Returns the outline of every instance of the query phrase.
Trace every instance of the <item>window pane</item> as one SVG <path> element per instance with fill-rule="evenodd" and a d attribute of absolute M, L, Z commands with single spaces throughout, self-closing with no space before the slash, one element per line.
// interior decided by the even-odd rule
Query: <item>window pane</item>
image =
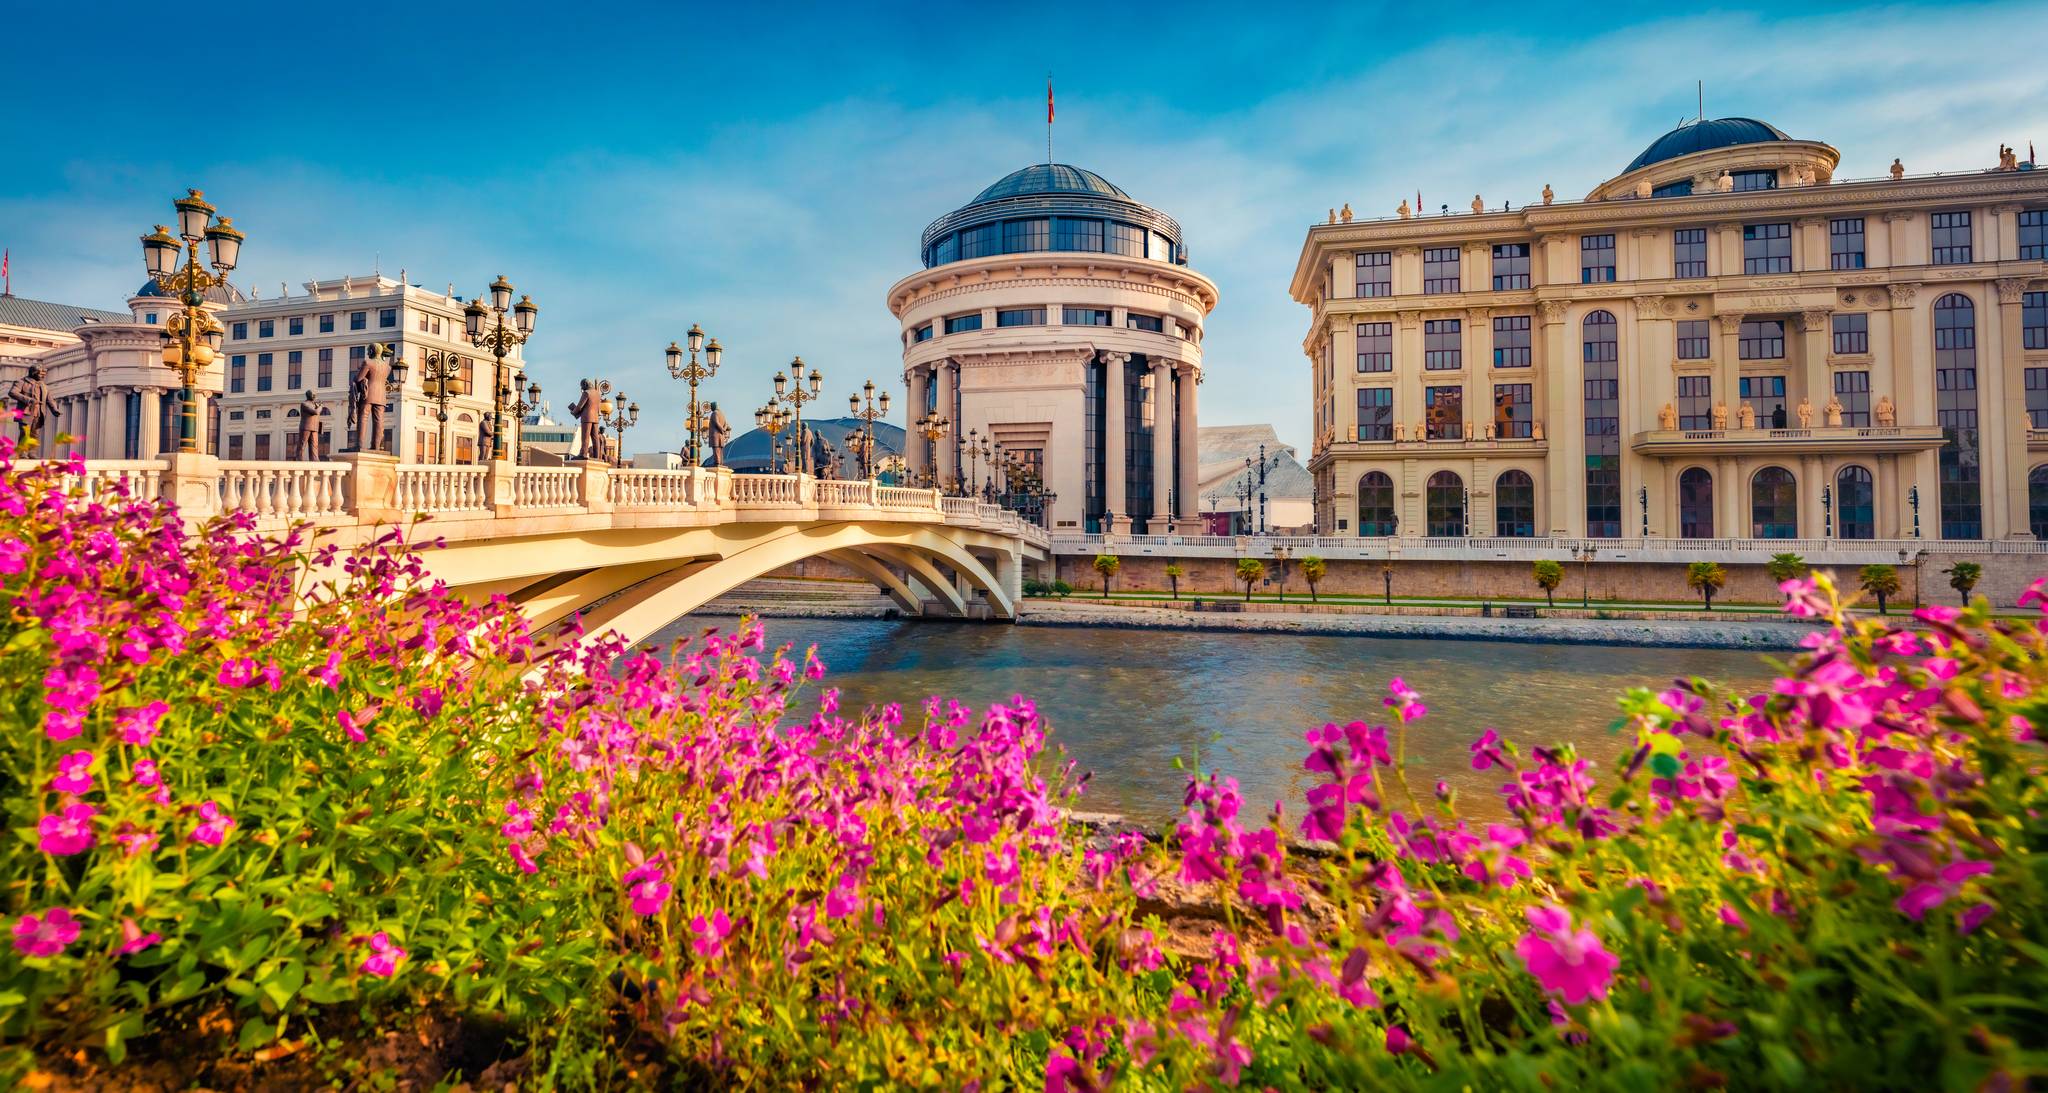
<path fill-rule="evenodd" d="M 1832 318 L 1832 351 L 1837 354 L 1865 354 L 1869 353 L 1868 334 L 1868 315 L 1864 313 L 1837 313 Z"/>
<path fill-rule="evenodd" d="M 1357 415 L 1357 439 L 1361 441 L 1392 441 L 1393 390 L 1389 388 L 1359 388 L 1356 393 Z"/>
<path fill-rule="evenodd" d="M 1791 246 L 1791 225 L 1787 223 L 1748 224 L 1744 228 L 1744 273 L 1749 274 L 1789 273 L 1792 269 Z"/>
<path fill-rule="evenodd" d="M 1833 379 L 1835 397 L 1841 405 L 1843 427 L 1868 427 L 1870 423 L 1869 375 L 1867 371 L 1855 370 L 1836 372 Z"/>
<path fill-rule="evenodd" d="M 1582 283 L 1602 283 L 1615 281 L 1615 236 L 1611 234 L 1581 236 L 1581 261 Z"/>
<path fill-rule="evenodd" d="M 1619 537 L 1621 524 L 1618 328 L 1614 315 L 1602 309 L 1589 314 L 1582 323 L 1583 398 L 1586 464 L 1586 534 L 1595 537 Z"/>
<path fill-rule="evenodd" d="M 1424 326 L 1425 370 L 1454 370 L 1462 367 L 1462 321 L 1453 319 L 1426 320 Z"/>
<path fill-rule="evenodd" d="M 1535 493 L 1533 480 L 1525 471 L 1511 470 L 1500 475 L 1495 484 L 1496 535 L 1503 537 L 1529 537 L 1535 534 L 1534 508 L 1535 504 Z"/>
<path fill-rule="evenodd" d="M 1530 316 L 1501 316 L 1493 319 L 1494 344 L 1494 366 L 1499 368 L 1529 367 L 1532 363 L 1532 321 Z"/>
<path fill-rule="evenodd" d="M 1947 539 L 1979 539 L 1983 537 L 1979 448 L 1974 304 L 1965 296 L 1950 293 L 1936 301 L 1934 312 L 1934 334 L 1937 422 L 1943 429 L 1944 444 L 1939 452 L 1941 537 Z"/>
<path fill-rule="evenodd" d="M 1711 354 L 1709 324 L 1708 320 L 1686 320 L 1675 323 L 1677 360 L 1700 360 L 1709 359 Z"/>
<path fill-rule="evenodd" d="M 1752 320 L 1741 323 L 1739 331 L 1739 360 L 1772 360 L 1783 359 L 1785 346 L 1784 325 L 1783 320 Z"/>
<path fill-rule="evenodd" d="M 1494 245 L 1492 255 L 1493 263 L 1492 274 L 1494 291 L 1531 288 L 1529 246 L 1526 242 Z"/>
<path fill-rule="evenodd" d="M 1390 476 L 1378 471 L 1368 473 L 1360 479 L 1358 491 L 1358 534 L 1363 537 L 1381 537 L 1395 535 L 1397 523 L 1393 482 Z"/>
<path fill-rule="evenodd" d="M 1678 278 L 1698 278 L 1707 276 L 1707 233 L 1705 229 L 1682 229 L 1674 232 L 1674 260 L 1673 277 Z"/>
<path fill-rule="evenodd" d="M 1865 267 L 1865 228 L 1863 218 L 1834 219 L 1830 223 L 1830 264 L 1832 269 L 1860 269 Z"/>
<path fill-rule="evenodd" d="M 1460 259 L 1461 251 L 1457 248 L 1432 248 L 1424 250 L 1424 292 L 1430 294 L 1460 292 Z"/>
<path fill-rule="evenodd" d="M 1971 225 L 1971 214 L 1967 212 L 1933 213 L 1930 218 L 1930 238 L 1932 262 L 1936 264 L 1961 264 L 1972 262 Z"/>
<path fill-rule="evenodd" d="M 1357 324 L 1356 329 L 1358 344 L 1356 365 L 1358 372 L 1365 373 L 1391 372 L 1393 368 L 1393 324 L 1389 322 Z"/>
<path fill-rule="evenodd" d="M 1678 427 L 1683 430 L 1706 430 L 1712 428 L 1712 378 L 1707 375 L 1682 375 L 1677 377 L 1677 390 L 1676 409 L 1678 413 Z"/>
<path fill-rule="evenodd" d="M 1359 253 L 1355 255 L 1356 279 L 1356 297 L 1383 297 L 1392 295 L 1392 253 L 1385 251 Z"/>
<path fill-rule="evenodd" d="M 1433 440 L 1457 440 L 1463 438 L 1463 416 L 1462 387 L 1457 386 L 1425 387 L 1425 399 L 1427 438 Z"/>
<path fill-rule="evenodd" d="M 1525 439 L 1532 437 L 1532 384 L 1496 384 L 1494 388 L 1494 437 L 1502 439 Z"/>
<path fill-rule="evenodd" d="M 1465 492 L 1462 479 L 1454 472 L 1438 471 L 1428 479 L 1425 490 L 1427 533 L 1432 536 L 1447 537 L 1461 537 L 1467 534 L 1465 523 Z"/>

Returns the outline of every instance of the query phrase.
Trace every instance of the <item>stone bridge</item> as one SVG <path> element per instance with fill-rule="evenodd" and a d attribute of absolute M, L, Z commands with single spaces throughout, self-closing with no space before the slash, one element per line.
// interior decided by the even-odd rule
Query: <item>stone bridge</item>
<path fill-rule="evenodd" d="M 175 454 L 156 460 L 86 461 L 85 481 L 96 492 L 125 480 L 133 494 L 174 500 L 189 519 L 235 510 L 255 515 L 259 529 L 281 529 L 298 522 L 334 530 L 330 541 L 350 546 L 424 514 L 416 539 L 441 538 L 446 546 L 422 552 L 431 574 L 469 598 L 503 594 L 543 627 L 579 614 L 588 633 L 616 632 L 633 643 L 748 580 L 808 558 L 825 557 L 872 582 L 905 613 L 1014 620 L 1025 568 L 1047 562 L 1049 541 L 1044 530 L 999 507 L 934 491 L 795 475 L 736 474 L 724 469 L 647 470 L 588 463 L 559 467 L 400 464 L 387 455 L 351 453 L 330 462 L 226 461 L 203 455 Z"/>

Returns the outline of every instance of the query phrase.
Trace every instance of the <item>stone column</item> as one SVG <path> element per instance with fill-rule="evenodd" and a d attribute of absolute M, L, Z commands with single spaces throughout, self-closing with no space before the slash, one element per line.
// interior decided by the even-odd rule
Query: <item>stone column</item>
<path fill-rule="evenodd" d="M 1179 404 L 1175 416 L 1175 423 L 1180 435 L 1180 463 L 1178 467 L 1177 516 L 1183 530 L 1198 526 L 1200 517 L 1198 431 L 1196 405 L 1196 391 L 1200 377 L 1198 368 L 1191 365 L 1181 371 L 1179 383 Z"/>
<path fill-rule="evenodd" d="M 1173 375 L 1176 362 L 1163 359 L 1152 359 L 1151 366 L 1154 389 L 1153 398 L 1155 410 L 1153 432 L 1153 515 L 1147 526 L 1150 534 L 1167 534 L 1170 521 L 1170 500 L 1174 484 L 1173 465 Z"/>
<path fill-rule="evenodd" d="M 1747 511 L 1748 488 L 1740 473 L 1736 459 L 1731 456 L 1720 456 L 1716 461 L 1714 486 L 1715 538 L 1749 538 L 1751 529 Z"/>
<path fill-rule="evenodd" d="M 1570 536 L 1583 526 L 1583 386 L 1576 381 L 1581 364 L 1568 353 L 1567 304 L 1563 301 L 1542 301 L 1539 305 L 1540 338 L 1535 340 L 1541 379 L 1543 423 L 1547 447 L 1545 471 L 1546 502 L 1543 507 L 1552 536 Z M 1582 502 L 1574 507 L 1575 496 Z"/>
<path fill-rule="evenodd" d="M 1722 313 L 1715 317 L 1718 329 L 1718 340 L 1713 348 L 1715 367 L 1712 395 L 1714 402 L 1727 406 L 1727 427 L 1732 430 L 1739 428 L 1741 404 L 1739 382 L 1740 367 L 1739 350 L 1739 332 L 1744 316 L 1739 313 Z"/>
<path fill-rule="evenodd" d="M 161 391 L 156 388 L 141 388 L 140 393 L 141 398 L 140 417 L 140 439 L 138 445 L 139 457 L 145 459 L 158 459 L 161 446 L 160 420 L 161 416 Z"/>
<path fill-rule="evenodd" d="M 1825 426 L 1824 406 L 1832 395 L 1831 373 L 1828 363 L 1831 335 L 1831 311 L 1824 309 L 1805 310 L 1801 315 L 1802 343 L 1803 397 L 1810 400 L 1814 413 L 1814 426 Z M 1796 427 L 1798 419 L 1792 408 L 1788 408 L 1788 423 Z M 1791 399 L 1793 409 L 1798 405 L 1797 399 Z"/>
<path fill-rule="evenodd" d="M 957 454 L 957 437 L 962 428 L 958 421 L 952 421 L 949 435 L 934 443 L 933 461 L 942 488 L 958 475 Z M 937 411 L 941 417 L 953 419 L 953 386 L 954 380 L 949 361 L 942 359 L 932 364 L 933 375 L 932 381 L 937 383 Z"/>
<path fill-rule="evenodd" d="M 1802 538 L 1822 538 L 1825 530 L 1820 495 L 1826 474 L 1819 455 L 1801 455 L 1797 491 L 1798 536 Z"/>
<path fill-rule="evenodd" d="M 1985 317 L 1980 338 L 1979 385 L 1980 442 L 1986 538 L 2031 538 L 2026 480 L 2028 461 L 2026 434 L 2029 419 L 2025 410 L 2023 337 L 2021 307 L 2027 279 L 2015 277 L 1996 280 L 1998 308 Z"/>
<path fill-rule="evenodd" d="M 915 475 L 925 470 L 929 467 L 929 455 L 921 436 L 916 435 L 916 422 L 924 415 L 926 385 L 930 382 L 928 372 L 921 368 L 912 370 L 906 374 L 905 424 L 906 430 L 905 446 L 906 468 Z"/>
<path fill-rule="evenodd" d="M 1104 365 L 1104 436 L 1101 448 L 1104 467 L 1104 506 L 1111 516 L 1112 527 L 1104 529 L 1119 534 L 1129 533 L 1130 521 L 1126 498 L 1126 415 L 1124 389 L 1124 366 L 1130 354 L 1104 351 L 1099 357 Z"/>

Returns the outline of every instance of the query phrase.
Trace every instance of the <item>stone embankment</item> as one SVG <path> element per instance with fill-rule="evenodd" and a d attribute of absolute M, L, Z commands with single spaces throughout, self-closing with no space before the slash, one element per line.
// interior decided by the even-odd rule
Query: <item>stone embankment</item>
<path fill-rule="evenodd" d="M 1305 605 L 1288 604 L 1285 611 L 1260 610 L 1258 604 L 1229 613 L 1160 606 L 1030 598 L 1022 604 L 1019 623 L 1028 625 L 1251 632 L 1658 647 L 1793 650 L 1812 625 L 1776 617 L 1720 620 L 1539 617 L 1507 619 L 1470 616 L 1368 613 L 1353 607 L 1342 612 L 1301 610 Z M 756 581 L 709 603 L 696 614 L 717 616 L 750 615 L 790 618 L 881 618 L 896 614 L 888 601 L 865 586 L 842 582 L 802 581 Z"/>

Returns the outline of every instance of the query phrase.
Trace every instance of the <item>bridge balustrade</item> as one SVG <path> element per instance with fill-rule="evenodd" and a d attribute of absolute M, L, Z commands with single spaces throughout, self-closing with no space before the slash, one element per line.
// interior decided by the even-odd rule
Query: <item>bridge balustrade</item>
<path fill-rule="evenodd" d="M 221 512 L 249 512 L 260 519 L 279 518 L 286 522 L 302 519 L 316 521 L 348 515 L 346 491 L 349 467 L 338 462 L 294 463 L 262 461 L 221 461 L 216 505 Z"/>
<path fill-rule="evenodd" d="M 486 486 L 487 467 L 457 465 L 447 466 L 418 466 L 404 465 L 397 468 L 396 507 L 403 512 L 434 513 L 452 513 L 491 510 L 491 505 Z"/>

